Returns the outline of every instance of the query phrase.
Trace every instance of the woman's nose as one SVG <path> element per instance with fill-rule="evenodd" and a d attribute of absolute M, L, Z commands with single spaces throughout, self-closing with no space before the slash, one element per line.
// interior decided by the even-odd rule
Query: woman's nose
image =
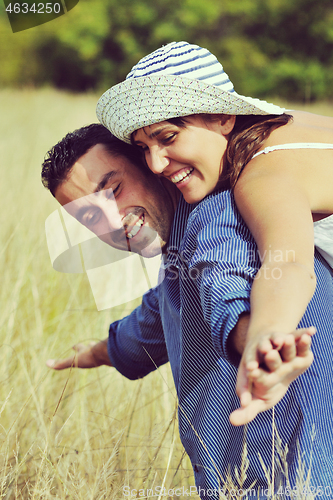
<path fill-rule="evenodd" d="M 157 174 L 161 174 L 169 164 L 169 159 L 163 151 L 159 149 L 152 148 L 149 155 L 150 157 L 148 161 L 147 162 L 150 169 L 153 173 Z"/>

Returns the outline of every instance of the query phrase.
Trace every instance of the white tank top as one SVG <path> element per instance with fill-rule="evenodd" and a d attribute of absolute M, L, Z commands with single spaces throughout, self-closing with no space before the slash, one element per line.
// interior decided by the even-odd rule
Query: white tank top
<path fill-rule="evenodd" d="M 266 147 L 264 150 L 260 151 L 253 156 L 252 159 L 262 154 L 265 154 L 278 150 L 303 149 L 333 149 L 333 144 L 317 143 L 292 143 L 288 144 L 287 142 L 287 144 L 271 146 L 272 147 Z"/>
<path fill-rule="evenodd" d="M 314 223 L 314 242 L 317 249 L 333 269 L 333 214 Z M 254 155 L 252 159 L 262 154 L 266 154 L 278 150 L 303 149 L 333 149 L 333 144 L 317 143 L 291 143 L 289 144 L 279 145 L 268 147 Z"/>

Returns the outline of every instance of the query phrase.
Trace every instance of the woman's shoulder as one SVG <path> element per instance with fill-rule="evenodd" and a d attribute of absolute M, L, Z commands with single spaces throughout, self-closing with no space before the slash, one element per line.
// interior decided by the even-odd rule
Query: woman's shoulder
<path fill-rule="evenodd" d="M 294 119 L 284 126 L 273 130 L 264 143 L 262 148 L 294 143 L 294 144 L 305 143 L 324 143 L 333 144 L 333 117 L 326 116 L 322 116 L 302 111 L 293 111 L 291 114 Z"/>
<path fill-rule="evenodd" d="M 293 123 L 296 125 L 310 126 L 317 127 L 332 129 L 333 131 L 333 117 L 331 116 L 321 115 L 304 111 L 296 110 L 290 113 L 293 117 Z"/>
<path fill-rule="evenodd" d="M 263 145 L 259 153 L 254 156 L 243 171 L 235 187 L 236 200 L 238 205 L 241 199 L 251 196 L 256 203 L 258 197 L 265 198 L 265 193 L 268 201 L 275 196 L 281 200 L 283 192 L 289 192 L 288 187 L 293 186 L 293 193 L 297 190 L 304 193 L 308 200 L 312 211 L 333 211 L 333 203 L 331 188 L 333 181 L 333 118 L 316 115 L 307 112 L 295 111 L 293 115 L 293 121 L 273 131 Z"/>

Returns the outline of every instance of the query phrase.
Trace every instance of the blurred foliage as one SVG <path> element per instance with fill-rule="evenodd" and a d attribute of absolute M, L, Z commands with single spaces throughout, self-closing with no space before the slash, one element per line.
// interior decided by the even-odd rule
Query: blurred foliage
<path fill-rule="evenodd" d="M 331 0 L 228 0 L 219 1 L 213 0 L 153 0 L 80 0 L 79 4 L 68 14 L 46 24 L 23 32 L 12 34 L 3 4 L 0 9 L 0 86 L 52 86 L 73 91 L 104 90 L 123 79 L 133 65 L 143 56 L 167 42 L 184 40 L 206 47 L 219 58 L 234 83 L 237 92 L 257 97 L 278 96 L 284 98 L 308 102 L 319 99 L 333 98 L 333 5 Z"/>

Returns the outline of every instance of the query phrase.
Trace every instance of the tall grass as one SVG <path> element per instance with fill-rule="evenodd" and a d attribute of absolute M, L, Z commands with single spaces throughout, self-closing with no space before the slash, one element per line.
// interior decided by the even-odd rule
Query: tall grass
<path fill-rule="evenodd" d="M 46 244 L 44 226 L 46 218 L 58 205 L 40 184 L 40 168 L 45 152 L 70 130 L 95 121 L 96 95 L 75 96 L 50 90 L 17 92 L 2 90 L 0 94 L 0 137 L 2 222 L 0 229 L 0 266 L 1 270 L 0 315 L 0 499 L 123 499 L 122 486 L 128 485 L 133 489 L 147 488 L 164 483 L 165 487 L 194 484 L 191 465 L 182 448 L 178 437 L 175 394 L 167 388 L 173 386 L 168 365 L 140 381 L 128 381 L 112 368 L 104 367 L 95 370 L 54 372 L 45 366 L 47 358 L 59 358 L 69 355 L 71 346 L 79 341 L 99 340 L 106 337 L 109 323 L 127 314 L 136 306 L 136 302 L 102 312 L 97 311 L 90 286 L 86 275 L 64 275 L 52 270 Z"/>
<path fill-rule="evenodd" d="M 40 166 L 45 152 L 70 130 L 95 121 L 96 95 L 71 95 L 50 90 L 36 91 L 20 91 L 1 90 L 0 95 L 0 141 L 2 222 L 0 229 L 0 267 L 1 271 L 0 314 L 0 499 L 74 499 L 91 500 L 123 498 L 123 485 L 136 490 L 164 485 L 166 489 L 194 485 L 192 469 L 179 441 L 176 416 L 176 398 L 168 365 L 138 381 L 128 381 L 113 369 L 104 366 L 94 370 L 71 370 L 54 373 L 44 365 L 48 358 L 60 358 L 69 355 L 70 347 L 79 341 L 99 340 L 106 337 L 109 323 L 127 314 L 137 302 L 102 312 L 97 311 L 86 275 L 66 275 L 55 272 L 51 266 L 45 240 L 44 221 L 58 205 L 40 184 Z M 333 111 L 326 108 L 322 112 Z"/>

